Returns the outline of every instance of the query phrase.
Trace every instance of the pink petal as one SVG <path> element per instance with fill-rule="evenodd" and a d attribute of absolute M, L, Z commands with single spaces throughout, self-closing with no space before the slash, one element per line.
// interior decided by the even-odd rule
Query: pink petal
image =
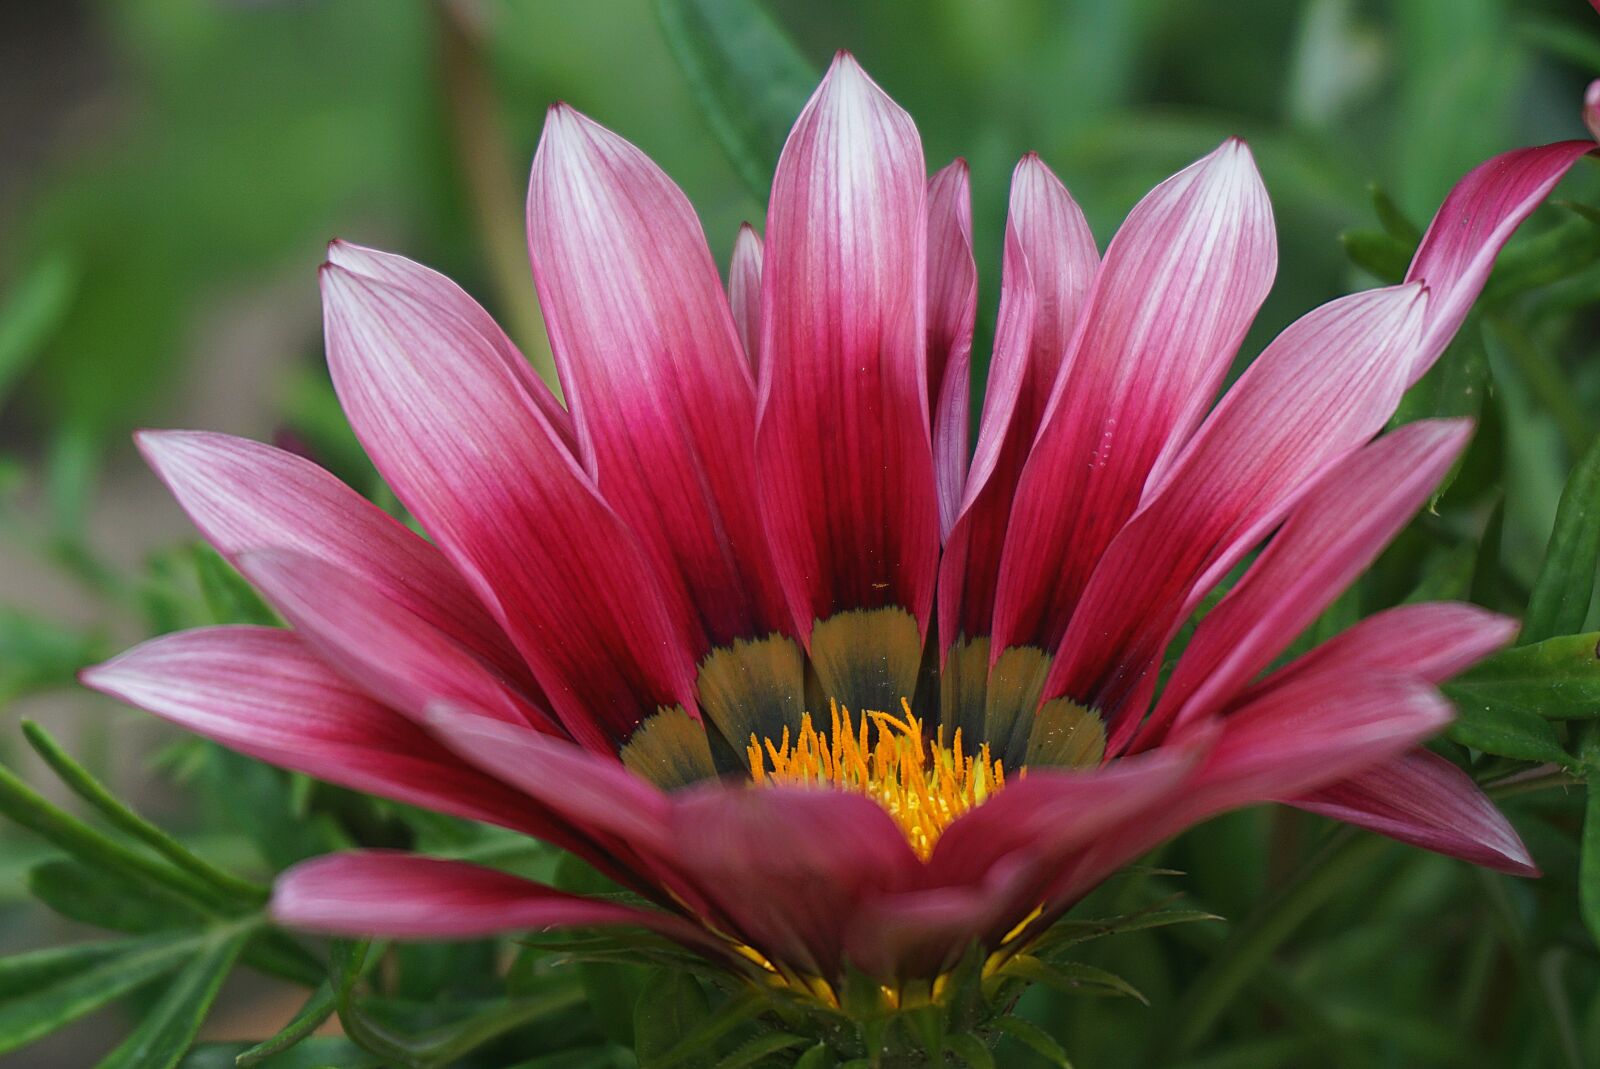
<path fill-rule="evenodd" d="M 1243 374 L 1102 558 L 1065 635 L 1045 687 L 1045 699 L 1067 694 L 1112 715 L 1116 738 L 1117 713 L 1142 687 L 1203 579 L 1228 569 L 1254 544 L 1321 471 L 1379 431 L 1398 402 L 1426 303 L 1420 287 L 1412 285 L 1358 294 L 1328 303 L 1287 328 Z M 1129 704 L 1120 726 L 1134 725 L 1144 709 Z"/>
<path fill-rule="evenodd" d="M 1596 149 L 1594 142 L 1574 140 L 1507 152 L 1478 165 L 1458 182 L 1439 209 L 1421 243 L 1405 278 L 1427 284 L 1431 296 L 1426 330 L 1414 358 L 1408 384 L 1420 378 L 1440 356 L 1461 325 L 1488 278 L 1496 256 L 1523 220 L 1539 206 L 1578 158 Z"/>
<path fill-rule="evenodd" d="M 270 628 L 219 627 L 182 632 L 153 639 L 81 674 L 85 685 L 149 711 L 180 726 L 250 756 L 342 786 L 450 814 L 507 826 L 566 846 L 574 837 L 544 818 L 533 803 L 455 758 L 415 724 L 369 697 L 314 656 L 294 633 Z"/>
<path fill-rule="evenodd" d="M 475 655 L 380 590 L 366 584 L 349 573 L 314 558 L 282 549 L 243 553 L 238 563 L 243 573 L 296 629 L 302 639 L 326 662 L 382 702 L 420 721 L 428 705 L 440 699 L 453 699 L 483 710 L 487 714 L 552 732 L 561 731 L 537 703 Z"/>
<path fill-rule="evenodd" d="M 141 452 L 209 542 L 234 564 L 245 551 L 280 548 L 320 560 L 357 578 L 377 596 L 385 597 L 528 688 L 534 687 L 531 675 L 504 632 L 438 550 L 315 464 L 283 450 L 241 438 L 196 431 L 141 431 L 136 437 Z"/>
<path fill-rule="evenodd" d="M 774 787 L 757 790 L 736 790 L 716 785 L 691 789 L 675 797 L 673 829 L 677 861 L 705 895 L 714 901 L 740 938 L 772 959 L 821 977 L 837 977 L 844 934 L 859 904 L 872 896 L 911 887 L 921 865 L 887 812 L 865 796 L 836 790 Z"/>
<path fill-rule="evenodd" d="M 759 375 L 760 305 L 762 262 L 762 244 L 760 236 L 750 224 L 745 223 L 740 226 L 732 254 L 728 276 L 728 296 L 735 324 L 753 375 Z"/>
<path fill-rule="evenodd" d="M 1354 824 L 1416 846 L 1515 875 L 1536 877 L 1540 872 L 1513 826 L 1465 772 L 1441 757 L 1425 750 L 1416 750 L 1370 768 L 1346 780 L 1299 797 L 1284 799 L 1288 804 L 1334 819 Z"/>
<path fill-rule="evenodd" d="M 1137 506 L 1148 477 L 1181 445 L 1201 418 L 1268 289 L 1277 265 L 1270 204 L 1245 144 L 1231 139 L 1209 156 L 1160 185 L 1133 210 L 1106 253 L 1054 386 L 1013 504 L 995 608 L 994 649 L 1031 644 L 1047 650 L 1055 648 L 1100 555 Z"/>
<path fill-rule="evenodd" d="M 622 766 L 615 758 L 598 756 L 568 743 L 522 726 L 496 721 L 442 702 L 431 708 L 428 718 L 441 741 L 468 762 L 553 809 L 578 827 L 587 828 L 661 854 L 665 849 L 670 806 L 666 795 Z"/>
<path fill-rule="evenodd" d="M 715 645 L 790 628 L 788 611 L 770 559 L 755 498 L 754 457 L 755 391 L 729 305 L 695 213 L 680 189 L 637 148 L 565 105 L 552 107 L 535 157 L 528 197 L 528 237 L 537 286 L 553 349 L 585 453 L 593 455 L 598 488 L 649 554 L 676 599 L 693 609 L 682 614 Z"/>
<path fill-rule="evenodd" d="M 1367 672 L 1408 674 L 1435 684 L 1450 678 L 1512 641 L 1520 628 L 1516 620 L 1473 605 L 1447 602 L 1404 605 L 1375 614 L 1316 647 L 1255 685 L 1247 694 L 1252 698 L 1310 676 L 1342 673 L 1355 676 Z"/>
<path fill-rule="evenodd" d="M 965 160 L 958 159 L 930 178 L 927 196 L 928 226 L 928 305 L 927 338 L 928 393 L 932 403 L 932 434 L 942 536 L 948 534 L 959 506 L 966 472 L 970 391 L 970 354 L 976 317 L 977 273 L 973 255 L 969 173 Z"/>
<path fill-rule="evenodd" d="M 502 622 L 550 698 L 552 710 L 575 740 L 606 750 L 658 706 L 680 704 L 692 711 L 692 657 L 677 606 L 625 525 L 605 503 L 499 355 L 468 320 L 392 287 L 326 264 L 323 283 L 330 370 L 349 421 L 386 480 Z"/>
<path fill-rule="evenodd" d="M 695 926 L 670 915 L 574 895 L 478 865 L 402 852 L 372 850 L 331 855 L 304 862 L 278 877 L 270 909 L 274 920 L 285 926 L 354 937 L 366 936 L 410 940 L 478 938 L 517 930 L 623 925 L 643 927 L 705 951 L 719 952 L 723 949 Z"/>
<path fill-rule="evenodd" d="M 761 395 L 757 437 L 761 506 L 795 622 L 808 640 L 811 625 L 844 610 L 896 605 L 907 609 L 925 629 L 931 606 L 940 535 L 930 439 L 925 351 L 926 249 L 925 174 L 920 140 L 910 118 L 884 94 L 849 56 L 841 54 L 798 120 L 778 164 L 769 211 L 763 274 Z"/>
<path fill-rule="evenodd" d="M 1000 310 L 979 438 L 960 513 L 961 532 L 950 539 L 941 568 L 941 639 L 946 649 L 960 633 L 975 638 L 989 633 L 1004 538 L 1016 486 L 1098 264 L 1098 253 L 1086 220 L 1066 189 L 1037 155 L 1030 154 L 1017 164 L 1012 181 Z"/>
<path fill-rule="evenodd" d="M 570 451 L 577 453 L 577 437 L 571 416 L 488 312 L 455 283 L 444 275 L 404 257 L 335 239 L 328 247 L 327 261 L 355 273 L 409 292 L 422 301 L 446 308 L 470 324 L 503 360 L 505 366 L 523 386 L 543 416 L 555 430 Z"/>
<path fill-rule="evenodd" d="M 1600 78 L 1590 83 L 1585 92 L 1583 111 L 1583 117 L 1586 125 L 1590 132 L 1595 138 L 1600 139 Z M 1600 0 L 1595 1 L 1600 4 Z"/>
<path fill-rule="evenodd" d="M 1464 421 L 1424 421 L 1405 426 L 1350 455 L 1316 482 L 1244 577 L 1201 622 L 1164 692 L 1150 727 L 1157 733 L 1165 723 L 1203 717 L 1216 710 L 1282 653 L 1372 562 L 1422 505 L 1466 445 L 1472 426 Z"/>

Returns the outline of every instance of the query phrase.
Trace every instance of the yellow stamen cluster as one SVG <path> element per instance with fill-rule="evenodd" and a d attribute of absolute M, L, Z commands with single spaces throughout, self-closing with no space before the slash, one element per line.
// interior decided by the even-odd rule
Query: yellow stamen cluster
<path fill-rule="evenodd" d="M 828 786 L 856 791 L 873 799 L 892 816 L 919 857 L 928 858 L 941 832 L 962 814 L 978 805 L 1005 785 L 1003 763 L 992 758 L 986 743 L 973 754 L 965 753 L 959 727 L 947 747 L 942 726 L 928 746 L 921 721 L 913 715 L 908 702 L 902 699 L 902 716 L 867 710 L 857 725 L 849 710 L 830 700 L 831 732 L 817 732 L 808 713 L 803 717 L 797 736 L 785 728 L 780 740 L 759 741 L 752 735 L 746 752 L 755 784 Z"/>

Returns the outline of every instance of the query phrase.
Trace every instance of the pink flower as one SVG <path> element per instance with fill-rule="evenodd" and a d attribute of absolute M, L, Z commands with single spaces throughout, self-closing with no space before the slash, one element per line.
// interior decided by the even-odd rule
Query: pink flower
<path fill-rule="evenodd" d="M 1464 773 L 1417 748 L 1452 715 L 1435 685 L 1509 640 L 1514 622 L 1462 603 L 1391 609 L 1262 677 L 1421 506 L 1468 440 L 1465 422 L 1425 421 L 1379 433 L 1461 324 L 1501 245 L 1592 142 L 1568 142 L 1500 155 L 1463 178 L 1433 223 L 1404 284 L 1330 301 L 1283 331 L 1213 408 L 1212 399 L 1272 281 L 1277 261 L 1271 208 L 1247 146 L 1233 139 L 1156 188 L 1135 208 L 1102 256 L 1070 194 L 1035 155 L 1014 174 L 995 350 L 971 464 L 965 421 L 976 289 L 965 164 L 928 176 L 914 124 L 848 56 L 840 56 L 798 121 L 778 165 L 765 239 L 741 232 L 726 297 L 690 202 L 640 151 L 564 105 L 552 109 L 533 168 L 527 223 L 535 277 L 570 412 L 557 402 L 486 313 L 447 279 L 399 257 L 335 241 L 322 271 L 329 365 L 345 411 L 376 466 L 432 539 L 426 542 L 300 456 L 212 433 L 145 432 L 139 446 L 207 538 L 269 597 L 293 630 L 222 626 L 158 638 L 84 674 L 87 683 L 248 754 L 337 783 L 546 839 L 589 860 L 648 904 L 589 900 L 463 863 L 390 853 L 342 854 L 301 865 L 280 880 L 273 908 L 283 923 L 327 931 L 406 937 L 465 937 L 511 929 L 620 923 L 645 926 L 731 968 L 830 999 L 848 961 L 890 985 L 936 978 L 975 941 L 1004 958 L 1119 867 L 1190 824 L 1248 803 L 1278 800 L 1512 873 L 1535 871 L 1519 837 Z M 1198 626 L 1158 697 L 1157 675 L 1176 632 L 1210 590 L 1264 541 L 1266 547 Z"/>

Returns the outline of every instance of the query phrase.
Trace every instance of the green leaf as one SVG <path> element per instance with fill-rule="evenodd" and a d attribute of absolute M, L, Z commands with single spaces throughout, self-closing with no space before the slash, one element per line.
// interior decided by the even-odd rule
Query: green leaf
<path fill-rule="evenodd" d="M 53 688 L 73 685 L 77 672 L 100 659 L 105 654 L 103 640 L 98 635 L 65 627 L 55 622 L 9 609 L 0 609 L 0 706 L 25 695 Z"/>
<path fill-rule="evenodd" d="M 1133 998 L 1149 1006 L 1149 1001 L 1138 989 L 1116 974 L 1082 962 L 1067 962 L 1053 965 L 1031 955 L 1019 953 L 999 969 L 996 975 L 1018 979 L 1031 983 L 1040 983 L 1066 994 L 1081 994 L 1088 990 L 1116 994 Z"/>
<path fill-rule="evenodd" d="M 723 1038 L 760 1014 L 767 1007 L 767 1001 L 760 993 L 751 991 L 730 998 L 689 1033 L 681 1037 L 676 1045 L 656 1059 L 652 1069 L 674 1069 L 705 1064 L 700 1058 L 712 1051 Z"/>
<path fill-rule="evenodd" d="M 203 914 L 178 900 L 155 893 L 139 883 L 114 871 L 96 870 L 79 862 L 60 858 L 35 865 L 27 874 L 28 890 L 36 898 L 64 917 L 111 930 L 139 934 L 197 926 L 204 920 Z"/>
<path fill-rule="evenodd" d="M 388 1069 L 387 1064 L 378 1057 L 362 1050 L 346 1037 L 313 1037 L 263 1064 L 263 1069 Z M 237 1060 L 251 1049 L 246 1043 L 200 1043 L 180 1064 L 180 1069 L 235 1069 Z M 564 1065 L 561 1069 L 578 1069 Z"/>
<path fill-rule="evenodd" d="M 1381 185 L 1374 183 L 1369 186 L 1375 213 L 1386 232 L 1398 240 L 1407 244 L 1414 250 L 1423 236 L 1419 227 L 1407 217 L 1401 208 Z"/>
<path fill-rule="evenodd" d="M 738 174 L 758 201 L 765 203 L 771 185 L 776 161 L 795 119 L 820 79 L 817 72 L 757 0 L 657 0 L 657 10 L 668 44 L 681 67 L 701 111 Z"/>
<path fill-rule="evenodd" d="M 242 1069 L 248 1069 L 303 1042 L 336 1011 L 336 1000 L 331 984 L 326 982 L 315 989 L 292 1020 L 273 1036 L 239 1054 L 235 1063 Z"/>
<path fill-rule="evenodd" d="M 26 996 L 0 1003 L 0 1054 L 8 1053 L 37 1040 L 120 996 L 176 969 L 199 949 L 205 940 L 202 935 L 174 936 L 134 941 L 126 945 L 126 952 L 105 959 L 91 968 L 37 988 Z"/>
<path fill-rule="evenodd" d="M 119 800 L 97 779 L 62 749 L 58 743 L 37 723 L 24 721 L 22 727 L 28 742 L 68 787 L 96 808 L 119 830 L 147 844 L 181 869 L 210 884 L 224 894 L 255 905 L 265 904 L 270 892 L 268 888 L 240 878 L 211 865 Z"/>
<path fill-rule="evenodd" d="M 1208 911 L 1181 909 L 1177 910 L 1164 910 L 1154 909 L 1130 914 L 1126 916 L 1099 920 L 1065 919 L 1057 922 L 1030 945 L 1030 952 L 1036 954 L 1045 949 L 1057 951 L 1103 937 L 1179 924 L 1207 921 L 1220 921 L 1225 919 Z"/>
<path fill-rule="evenodd" d="M 45 799 L 4 766 L 0 766 L 0 812 L 94 868 L 103 868 L 118 872 L 136 881 L 207 909 L 221 905 L 225 900 L 213 887 L 190 874 L 156 861 L 95 829 Z"/>
<path fill-rule="evenodd" d="M 251 935 L 251 927 L 246 925 L 212 932 L 199 953 L 178 975 L 134 1031 L 100 1063 L 99 1069 L 172 1069 L 192 1044 L 213 1002 Z"/>
<path fill-rule="evenodd" d="M 1554 763 L 1565 766 L 1572 764 L 1572 757 L 1562 747 L 1550 723 L 1532 713 L 1506 706 L 1494 707 L 1471 702 L 1457 701 L 1459 716 L 1449 729 L 1448 736 L 1459 744 L 1494 755 L 1539 763 Z"/>
<path fill-rule="evenodd" d="M 1382 230 L 1356 230 L 1343 233 L 1340 240 L 1350 261 L 1385 284 L 1400 283 L 1408 269 L 1415 247 Z"/>
<path fill-rule="evenodd" d="M 1585 810 L 1580 843 L 1579 882 L 1580 912 L 1592 938 L 1600 945 L 1600 727 L 1587 725 L 1580 747 L 1580 754 L 1588 767 Z"/>
<path fill-rule="evenodd" d="M 709 1002 L 700 984 L 690 975 L 670 969 L 656 969 L 648 975 L 635 1005 L 633 1021 L 634 1049 L 642 1069 L 652 1069 L 657 1059 L 671 1050 L 680 1038 L 690 1033 L 711 1015 Z"/>
<path fill-rule="evenodd" d="M 1033 1023 L 1014 1016 L 1005 1016 L 994 1021 L 997 1030 L 1017 1040 L 1060 1069 L 1073 1069 L 1065 1051 L 1056 1040 Z"/>
<path fill-rule="evenodd" d="M 795 1063 L 794 1069 L 835 1069 L 837 1062 L 835 1055 L 825 1043 L 819 1042 L 806 1050 Z"/>
<path fill-rule="evenodd" d="M 282 621 L 242 576 L 209 545 L 198 544 L 193 547 L 193 560 L 201 593 L 213 621 L 219 624 L 252 624 L 266 626 L 281 626 Z"/>
<path fill-rule="evenodd" d="M 0 959 L 0 1002 L 32 991 L 95 966 L 111 958 L 121 956 L 148 945 L 150 940 L 116 940 L 32 951 Z"/>
<path fill-rule="evenodd" d="M 586 992 L 589 1004 L 607 1037 L 629 1048 L 635 1044 L 633 1029 L 635 1007 L 644 991 L 647 972 L 625 955 L 624 960 L 614 963 L 601 963 L 596 960 L 580 961 L 575 967 Z M 555 883 L 561 889 L 577 893 L 600 896 L 617 893 L 621 888 L 573 855 L 563 857 L 557 868 Z"/>
<path fill-rule="evenodd" d="M 1531 594 L 1519 641 L 1523 645 L 1581 631 L 1587 618 L 1600 559 L 1600 437 L 1596 437 L 1563 488 L 1544 561 Z"/>
<path fill-rule="evenodd" d="M 1577 273 L 1600 259 L 1600 225 L 1581 214 L 1542 233 L 1515 243 L 1502 252 L 1484 289 L 1482 299 L 1486 304 L 1493 304 Z"/>
<path fill-rule="evenodd" d="M 1523 712 L 1551 720 L 1588 719 L 1600 718 L 1600 631 L 1552 638 L 1535 644 L 1506 649 L 1445 684 L 1443 689 L 1459 706 Z"/>
<path fill-rule="evenodd" d="M 774 1054 L 806 1043 L 805 1037 L 779 1032 L 772 1032 L 748 1040 L 716 1064 L 716 1069 L 748 1069 Z"/>
<path fill-rule="evenodd" d="M 960 1058 L 969 1069 L 995 1069 L 996 1064 L 993 1055 L 983 1041 L 971 1033 L 959 1033 L 945 1037 L 945 1049 Z"/>

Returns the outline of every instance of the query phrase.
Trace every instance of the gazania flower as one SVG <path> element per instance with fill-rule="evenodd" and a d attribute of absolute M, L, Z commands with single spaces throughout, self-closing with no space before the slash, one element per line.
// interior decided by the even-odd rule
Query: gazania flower
<path fill-rule="evenodd" d="M 1428 420 L 1379 433 L 1463 321 L 1501 245 L 1591 142 L 1508 152 L 1466 175 L 1435 218 L 1404 284 L 1336 299 L 1285 329 L 1214 406 L 1213 398 L 1274 278 L 1272 210 L 1247 146 L 1233 139 L 1151 191 L 1101 254 L 1068 191 L 1035 155 L 1014 174 L 995 346 L 975 447 L 966 434 L 976 287 L 965 164 L 928 176 L 913 121 L 842 55 L 797 121 L 777 168 L 764 243 L 746 229 L 734 250 L 728 297 L 686 197 L 635 147 L 563 105 L 552 109 L 533 167 L 527 222 L 534 274 L 568 406 L 559 404 L 485 312 L 449 280 L 403 258 L 335 241 L 322 271 L 328 359 L 343 408 L 375 465 L 429 537 L 422 539 L 303 458 L 201 431 L 142 433 L 140 447 L 206 537 L 263 592 L 292 628 L 215 627 L 155 639 L 85 674 L 86 683 L 258 758 L 356 789 L 523 832 L 574 852 L 634 893 L 635 903 L 579 897 L 476 866 L 400 853 L 336 854 L 289 871 L 276 889 L 276 917 L 309 929 L 399 937 L 459 937 L 550 926 L 641 925 L 741 974 L 826 1004 L 858 969 L 893 999 L 928 992 L 975 944 L 993 967 L 1024 947 L 1106 876 L 1182 828 L 1235 806 L 1278 800 L 1511 873 L 1534 871 L 1517 834 L 1461 771 L 1417 747 L 1452 715 L 1435 685 L 1510 639 L 1513 622 L 1465 604 L 1409 605 L 1379 614 L 1269 673 L 1302 632 L 1421 507 L 1468 441 L 1466 423 Z M 1242 575 L 1200 621 L 1169 674 L 1162 670 L 1181 625 L 1241 565 Z"/>

